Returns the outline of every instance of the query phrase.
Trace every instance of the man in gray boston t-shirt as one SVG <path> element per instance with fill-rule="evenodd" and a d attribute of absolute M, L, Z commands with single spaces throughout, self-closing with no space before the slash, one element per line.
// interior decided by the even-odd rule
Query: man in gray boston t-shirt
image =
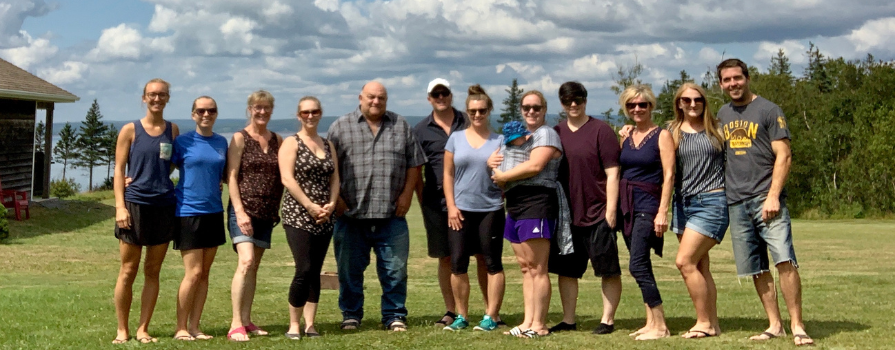
<path fill-rule="evenodd" d="M 786 206 L 784 186 L 791 164 L 790 135 L 782 110 L 775 104 L 750 92 L 748 66 L 738 59 L 727 59 L 717 66 L 717 72 L 721 88 L 731 97 L 732 102 L 722 107 L 718 113 L 726 141 L 726 162 L 725 185 L 729 208 L 731 236 L 738 274 L 742 276 L 751 276 L 769 320 L 769 329 L 749 339 L 760 341 L 785 335 L 777 300 L 775 281 L 770 272 L 769 252 L 778 270 L 781 288 L 791 319 L 791 329 L 796 345 L 813 344 L 813 340 L 807 335 L 802 318 L 801 283 L 792 241 L 791 220 Z"/>

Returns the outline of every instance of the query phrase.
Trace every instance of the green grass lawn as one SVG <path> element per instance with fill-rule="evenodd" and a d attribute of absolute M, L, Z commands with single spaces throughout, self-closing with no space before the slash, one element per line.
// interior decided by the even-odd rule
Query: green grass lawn
<path fill-rule="evenodd" d="M 494 332 L 445 332 L 431 326 L 444 311 L 435 275 L 436 261 L 427 257 L 425 236 L 418 208 L 410 212 L 411 247 L 408 295 L 409 332 L 392 333 L 381 330 L 378 323 L 380 290 L 373 267 L 367 270 L 366 318 L 360 332 L 344 333 L 337 328 L 341 319 L 337 304 L 337 291 L 322 292 L 317 327 L 324 337 L 296 342 L 283 337 L 288 322 L 287 297 L 292 274 L 292 261 L 281 226 L 274 231 L 273 248 L 263 257 L 253 320 L 273 334 L 268 337 L 256 337 L 244 345 L 226 341 L 231 314 L 229 288 L 237 257 L 228 244 L 221 248 L 211 274 L 211 285 L 203 319 L 203 330 L 216 338 L 192 343 L 173 341 L 176 294 L 183 271 L 179 253 L 170 250 L 162 271 L 162 289 L 150 331 L 161 340 L 147 347 L 163 349 L 263 348 L 268 349 L 306 348 L 499 349 L 532 348 L 536 349 L 583 348 L 618 349 L 792 349 L 792 336 L 760 343 L 746 340 L 768 326 L 750 279 L 737 279 L 729 239 L 711 252 L 719 295 L 718 307 L 723 334 L 715 338 L 688 341 L 677 336 L 694 323 L 693 307 L 673 260 L 678 244 L 670 233 L 666 240 L 666 257 L 653 260 L 672 338 L 638 343 L 626 335 L 644 324 L 644 308 L 636 283 L 626 271 L 623 277 L 624 289 L 616 323 L 617 332 L 606 336 L 591 335 L 590 330 L 599 324 L 601 305 L 598 279 L 588 275 L 581 281 L 578 314 L 579 332 L 562 333 L 539 339 L 517 339 Z M 135 341 L 113 347 L 116 324 L 113 303 L 113 290 L 119 266 L 117 244 L 113 234 L 113 203 L 106 192 L 52 209 L 33 206 L 31 220 L 11 223 L 11 238 L 0 246 L 0 349 L 85 349 L 145 347 Z M 856 220 L 852 221 L 796 221 L 794 225 L 797 254 L 801 267 L 806 325 L 821 349 L 885 349 L 895 347 L 895 238 L 895 221 Z M 501 316 L 511 325 L 522 320 L 521 277 L 508 243 L 503 256 L 507 274 L 507 292 Z M 471 299 L 471 321 L 478 322 L 483 312 L 480 296 L 475 287 Z M 553 324 L 561 320 L 561 308 L 555 285 L 548 323 Z M 142 277 L 137 278 L 131 318 L 132 336 L 136 326 Z M 335 261 L 330 251 L 323 270 L 335 271 Z M 627 252 L 619 241 L 624 256 Z"/>

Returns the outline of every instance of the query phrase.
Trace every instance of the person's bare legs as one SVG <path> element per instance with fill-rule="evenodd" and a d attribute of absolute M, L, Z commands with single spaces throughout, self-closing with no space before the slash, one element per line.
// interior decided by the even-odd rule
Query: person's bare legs
<path fill-rule="evenodd" d="M 696 312 L 696 322 L 683 337 L 688 339 L 720 334 L 720 328 L 718 324 L 714 323 L 717 318 L 717 314 L 711 314 L 716 308 L 709 304 L 713 299 L 710 295 L 710 289 L 714 290 L 714 286 L 709 287 L 705 272 L 699 268 L 700 264 L 708 266 L 708 251 L 717 244 L 715 240 L 691 229 L 687 228 L 682 235 L 678 235 L 680 245 L 676 259 L 676 264 L 685 282 Z"/>
<path fill-rule="evenodd" d="M 547 239 L 536 238 L 521 242 L 523 246 L 527 245 L 530 251 L 531 263 L 528 272 L 531 276 L 532 281 L 533 305 L 533 314 L 531 326 L 529 328 L 537 332 L 541 335 L 550 334 L 546 324 L 546 320 L 549 308 L 549 303 L 552 291 L 551 284 L 548 273 L 548 262 L 550 247 L 550 241 Z"/>
<path fill-rule="evenodd" d="M 455 300 L 452 289 L 451 276 L 451 256 L 447 256 L 438 259 L 438 270 L 437 272 L 439 285 L 446 311 L 456 313 L 456 309 Z M 444 316 L 440 321 L 445 321 L 446 325 L 451 323 Z"/>
<path fill-rule="evenodd" d="M 650 308 L 647 304 L 644 304 L 646 311 L 646 320 L 645 325 L 641 328 L 634 332 L 628 335 L 636 337 L 648 332 L 653 328 L 653 314 Z"/>
<path fill-rule="evenodd" d="M 801 286 L 800 276 L 797 268 L 791 262 L 787 261 L 777 265 L 782 293 L 791 319 L 791 330 L 794 335 L 807 335 L 802 317 L 802 309 Z M 815 343 L 809 336 L 808 338 L 795 339 L 796 345 L 805 345 Z"/>
<path fill-rule="evenodd" d="M 233 312 L 230 329 L 231 331 L 240 327 L 244 327 L 249 325 L 250 319 L 249 313 L 251 306 L 251 299 L 246 300 L 250 289 L 254 293 L 256 271 L 257 266 L 255 252 L 256 248 L 252 242 L 244 242 L 236 245 L 238 257 L 238 261 L 234 276 L 231 285 L 231 300 Z M 233 334 L 232 339 L 238 341 L 245 341 L 250 338 L 241 334 Z"/>
<path fill-rule="evenodd" d="M 254 260 L 253 258 L 254 265 L 252 269 L 251 268 L 252 273 L 247 275 L 245 293 L 243 302 L 244 312 L 244 316 L 247 321 L 246 325 L 247 325 L 252 323 L 251 315 L 256 288 L 257 275 L 263 255 L 266 249 L 253 246 Z M 254 335 L 268 335 L 267 331 L 261 331 L 261 334 L 257 333 Z"/>
<path fill-rule="evenodd" d="M 649 340 L 658 339 L 670 336 L 665 320 L 663 307 L 661 304 L 654 307 L 650 307 L 646 304 L 648 323 L 648 328 L 637 336 L 635 340 Z"/>
<path fill-rule="evenodd" d="M 765 332 L 770 333 L 776 336 L 781 336 L 785 334 L 779 309 L 777 302 L 777 298 L 775 285 L 773 277 L 770 272 L 765 271 L 753 276 L 753 283 L 763 306 L 768 317 L 769 327 Z M 764 334 L 761 334 L 750 337 L 751 340 L 765 340 L 769 337 Z"/>
<path fill-rule="evenodd" d="M 193 301 L 193 308 L 190 314 L 190 323 L 188 328 L 190 335 L 198 339 L 205 340 L 213 338 L 203 333 L 200 328 L 200 322 L 207 296 L 208 291 L 210 270 L 216 256 L 217 247 L 202 248 L 202 270 L 197 284 Z"/>
<path fill-rule="evenodd" d="M 617 276 L 601 277 L 601 290 L 603 302 L 603 313 L 601 317 L 601 323 L 604 323 L 608 325 L 614 325 L 614 318 L 618 307 L 620 303 L 622 288 L 621 275 L 615 275 Z"/>
<path fill-rule="evenodd" d="M 143 342 L 155 342 L 157 340 L 149 335 L 148 328 L 152 317 L 159 293 L 159 274 L 166 254 L 168 249 L 168 243 L 156 245 L 147 247 L 143 266 L 144 270 L 144 284 L 141 297 L 141 308 L 140 323 L 136 331 L 136 337 Z"/>
<path fill-rule="evenodd" d="M 489 304 L 488 286 L 489 284 L 489 275 L 483 254 L 477 254 L 474 256 L 476 260 L 477 271 L 476 269 L 477 279 L 480 291 L 483 297 L 483 302 L 485 310 L 488 310 Z M 496 321 L 500 320 L 499 315 L 492 315 L 492 319 Z"/>
<path fill-rule="evenodd" d="M 522 323 L 517 326 L 518 329 L 523 330 L 530 329 L 532 321 L 531 317 L 533 316 L 533 306 L 531 286 L 533 285 L 533 281 L 531 280 L 531 276 L 528 271 L 530 262 L 527 254 L 527 250 L 523 247 L 521 243 L 511 243 L 514 252 L 522 274 L 523 301 L 524 317 Z M 503 334 L 510 334 L 508 331 Z"/>
<path fill-rule="evenodd" d="M 318 303 L 314 302 L 306 302 L 303 312 L 303 316 L 305 323 L 305 332 L 307 333 L 309 330 L 316 333 L 315 323 L 315 319 L 318 307 Z"/>
<path fill-rule="evenodd" d="M 490 316 L 496 322 L 500 321 L 499 314 L 505 291 L 505 275 L 503 271 L 496 273 L 487 275 L 488 283 L 488 303 L 486 309 L 486 314 Z"/>
<path fill-rule="evenodd" d="M 563 310 L 563 318 L 561 322 L 568 324 L 576 324 L 576 315 L 577 301 L 579 289 L 577 278 L 562 276 L 558 276 L 558 289 Z"/>
<path fill-rule="evenodd" d="M 290 320 L 288 329 L 286 333 L 293 334 L 301 334 L 301 319 L 304 314 L 305 310 L 304 310 L 308 303 L 306 303 L 305 306 L 299 307 L 295 307 L 290 304 L 289 307 L 289 314 Z"/>
<path fill-rule="evenodd" d="M 468 319 L 468 311 L 470 288 L 468 274 L 452 274 L 451 277 L 452 294 L 454 297 L 454 303 L 457 315 L 464 317 L 464 319 Z"/>
<path fill-rule="evenodd" d="M 184 276 L 180 285 L 177 296 L 176 313 L 176 325 L 174 338 L 181 340 L 194 340 L 188 329 L 191 312 L 194 308 L 194 304 L 198 282 L 203 269 L 203 249 L 180 250 L 184 266 Z"/>
<path fill-rule="evenodd" d="M 128 322 L 133 293 L 132 290 L 135 279 L 138 272 L 142 251 L 142 247 L 119 240 L 119 251 L 121 264 L 114 292 L 114 302 L 116 310 L 117 326 L 117 333 L 114 342 L 118 343 L 129 340 L 129 327 Z"/>

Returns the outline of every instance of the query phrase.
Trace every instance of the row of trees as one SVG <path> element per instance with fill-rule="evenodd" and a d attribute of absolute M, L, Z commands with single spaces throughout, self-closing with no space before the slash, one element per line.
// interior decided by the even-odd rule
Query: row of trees
<path fill-rule="evenodd" d="M 797 216 L 875 216 L 895 213 L 895 125 L 895 63 L 876 60 L 871 54 L 861 61 L 826 57 L 811 43 L 806 53 L 808 64 L 801 74 L 793 74 L 789 59 L 781 49 L 772 59 L 766 72 L 750 66 L 751 91 L 779 105 L 785 114 L 792 137 L 793 163 L 787 185 L 789 209 Z M 674 117 L 673 95 L 684 82 L 695 82 L 694 77 L 682 70 L 677 78 L 668 80 L 658 89 L 657 104 L 652 117 L 661 126 Z M 707 91 L 710 109 L 716 113 L 729 99 L 718 86 L 715 72 L 713 67 L 703 74 L 701 84 Z M 611 90 L 618 96 L 629 85 L 642 83 L 639 77 L 644 68 L 637 62 L 629 67 L 618 67 Z M 522 91 L 515 79 L 506 91 L 511 95 L 504 100 L 499 123 L 520 119 L 518 104 Z M 612 125 L 618 126 L 627 122 L 620 110 L 615 114 L 611 108 L 599 114 Z"/>
<path fill-rule="evenodd" d="M 95 98 L 87 113 L 85 120 L 78 129 L 73 128 L 70 123 L 66 123 L 58 133 L 59 139 L 53 149 L 53 156 L 56 162 L 63 165 L 63 180 L 67 180 L 66 173 L 68 167 L 77 168 L 85 168 L 89 170 L 89 178 L 88 189 L 93 191 L 93 176 L 94 168 L 105 165 L 107 183 L 111 173 L 111 168 L 114 161 L 118 132 L 114 125 L 103 123 L 98 102 Z M 35 138 L 35 147 L 37 151 L 43 150 L 45 127 L 41 121 L 36 127 Z"/>

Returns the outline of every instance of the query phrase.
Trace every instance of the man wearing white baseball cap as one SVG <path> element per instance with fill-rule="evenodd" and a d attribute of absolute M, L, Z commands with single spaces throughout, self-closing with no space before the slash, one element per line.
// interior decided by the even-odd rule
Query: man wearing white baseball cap
<path fill-rule="evenodd" d="M 451 262 L 448 236 L 447 209 L 443 189 L 443 161 L 445 145 L 451 132 L 465 129 L 469 124 L 467 114 L 452 107 L 452 94 L 449 81 L 442 78 L 437 78 L 428 83 L 427 98 L 433 109 L 430 114 L 413 128 L 413 133 L 426 155 L 428 162 L 424 164 L 424 181 L 418 183 L 416 190 L 417 196 L 421 209 L 427 234 L 428 256 L 439 259 L 438 270 L 438 280 L 446 311 L 443 317 L 435 322 L 435 326 L 444 327 L 451 324 L 456 316 L 456 308 L 450 280 L 451 272 Z M 479 284 L 487 303 L 487 270 L 481 254 L 476 251 Z"/>

